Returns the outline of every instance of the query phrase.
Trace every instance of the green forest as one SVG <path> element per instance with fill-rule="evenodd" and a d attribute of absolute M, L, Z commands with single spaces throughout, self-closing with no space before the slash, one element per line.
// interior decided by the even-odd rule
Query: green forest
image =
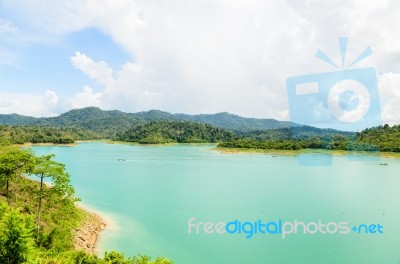
<path fill-rule="evenodd" d="M 58 128 L 42 126 L 27 125 L 25 126 L 19 126 L 0 125 L 0 140 L 3 142 L 7 142 L 12 144 L 35 143 L 43 143 L 66 144 L 70 144 L 75 142 L 75 140 L 85 140 L 100 139 L 101 137 L 97 134 L 91 131 L 86 130 L 78 128 Z"/>
<path fill-rule="evenodd" d="M 160 121 L 156 122 L 151 122 L 147 124 L 139 126 L 122 133 L 117 136 L 117 141 L 136 142 L 143 144 L 152 144 L 175 143 L 214 143 L 224 141 L 232 141 L 235 137 L 234 133 L 224 129 L 214 127 L 210 125 L 183 121 Z"/>
<path fill-rule="evenodd" d="M 98 134 L 111 136 L 116 134 L 119 131 L 123 131 L 130 128 L 155 121 L 185 121 L 206 124 L 221 128 L 228 129 L 232 131 L 245 132 L 257 130 L 277 129 L 287 127 L 296 126 L 296 124 L 286 121 L 280 121 L 273 119 L 265 119 L 247 118 L 227 113 L 191 115 L 185 114 L 174 114 L 157 110 L 153 110 L 134 113 L 127 113 L 116 110 L 112 110 L 106 111 L 96 107 L 88 107 L 80 109 L 74 109 L 55 117 L 39 118 L 24 116 L 16 114 L 0 115 L 0 124 L 7 125 L 29 125 L 53 127 L 59 128 L 70 127 L 79 128 L 92 131 Z"/>
<path fill-rule="evenodd" d="M 158 258 L 154 260 L 146 256 L 136 256 L 128 259 L 121 253 L 114 251 L 106 253 L 102 258 L 80 251 L 76 251 L 73 244 L 74 230 L 82 225 L 85 218 L 88 213 L 75 206 L 75 202 L 79 200 L 75 195 L 74 189 L 70 182 L 70 177 L 66 170 L 65 165 L 55 161 L 55 155 L 38 156 L 29 149 L 23 149 L 15 146 L 2 144 L 0 148 L 0 263 L 11 264 L 19 264 L 23 263 L 36 264 L 135 264 L 168 264 L 173 263 L 165 258 Z"/>
<path fill-rule="evenodd" d="M 391 127 L 386 124 L 386 125 L 373 128 L 366 129 L 358 134 L 357 137 L 358 140 L 378 147 L 380 151 L 389 152 L 400 152 L 400 125 L 395 125 Z"/>
<path fill-rule="evenodd" d="M 400 125 L 391 126 L 387 125 L 365 129 L 360 132 L 350 132 L 319 128 L 270 119 L 245 118 L 227 113 L 204 115 L 173 114 L 156 110 L 136 113 L 126 113 L 119 111 L 104 111 L 95 107 L 89 107 L 81 109 L 75 109 L 56 117 L 44 118 L 27 117 L 14 114 L 10 115 L 0 115 L 0 142 L 12 144 L 38 143 L 70 144 L 80 140 L 105 140 L 131 142 L 142 144 L 191 143 L 219 143 L 217 147 L 230 148 L 276 149 L 288 150 L 317 149 L 359 151 L 371 151 L 400 152 Z"/>
<path fill-rule="evenodd" d="M 322 129 L 305 126 L 299 127 L 264 130 L 259 130 L 248 132 L 236 132 L 206 124 L 183 121 L 154 121 L 118 132 L 114 132 L 110 135 L 100 135 L 93 131 L 77 128 L 59 128 L 33 125 L 21 126 L 0 125 L 0 142 L 11 144 L 38 143 L 71 144 L 78 140 L 99 140 L 103 139 L 144 144 L 189 143 L 218 143 L 218 147 L 228 148 L 276 149 L 280 150 L 319 149 L 334 150 L 400 152 L 400 125 L 391 126 L 387 125 L 367 129 L 358 133 L 352 132 L 346 132 L 329 129 Z"/>
<path fill-rule="evenodd" d="M 259 134 L 254 134 L 239 138 L 232 141 L 218 143 L 218 147 L 225 148 L 237 148 L 260 149 L 287 150 L 314 149 L 336 150 L 355 151 L 371 151 L 394 152 L 400 152 L 400 125 L 391 126 L 385 125 L 364 130 L 358 133 L 348 133 L 344 132 L 338 133 L 334 130 L 319 134 L 314 132 L 300 133 L 299 128 L 292 129 L 273 130 Z"/>

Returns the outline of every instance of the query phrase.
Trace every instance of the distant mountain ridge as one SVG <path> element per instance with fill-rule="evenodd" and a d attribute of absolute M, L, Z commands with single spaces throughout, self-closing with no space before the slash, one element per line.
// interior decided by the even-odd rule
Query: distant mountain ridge
<path fill-rule="evenodd" d="M 57 127 L 73 127 L 86 129 L 98 132 L 102 131 L 105 132 L 109 130 L 123 130 L 156 121 L 187 121 L 213 125 L 213 126 L 240 132 L 246 132 L 256 130 L 264 130 L 285 128 L 298 126 L 297 124 L 287 121 L 280 121 L 273 119 L 267 119 L 247 118 L 224 112 L 225 113 L 192 115 L 184 114 L 174 114 L 157 110 L 153 110 L 134 113 L 127 113 L 117 110 L 106 111 L 96 107 L 89 107 L 80 109 L 74 109 L 55 117 L 41 118 L 32 117 L 15 114 L 0 114 L 0 125 L 39 125 Z"/>

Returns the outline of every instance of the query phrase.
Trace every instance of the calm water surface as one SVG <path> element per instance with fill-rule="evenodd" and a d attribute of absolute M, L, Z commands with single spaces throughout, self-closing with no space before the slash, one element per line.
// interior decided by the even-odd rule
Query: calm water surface
<path fill-rule="evenodd" d="M 178 264 L 267 263 L 319 263 L 363 264 L 370 263 L 400 263 L 400 160 L 392 159 L 373 160 L 362 156 L 356 161 L 349 161 L 346 156 L 334 156 L 332 166 L 320 167 L 309 167 L 299 166 L 296 156 L 246 155 L 234 155 L 222 154 L 210 150 L 213 146 L 176 145 L 172 146 L 137 146 L 117 144 L 83 143 L 75 147 L 33 147 L 37 154 L 56 153 L 58 161 L 65 163 L 78 195 L 87 206 L 111 218 L 111 225 L 102 235 L 98 245 L 100 253 L 114 249 L 124 252 L 129 256 L 141 253 L 153 256 L 167 256 Z M 346 235 L 328 235 L 324 234 L 306 235 L 289 235 L 284 240 L 278 235 L 258 234 L 247 240 L 245 235 L 213 234 L 188 234 L 188 220 L 195 216 L 197 221 L 228 222 L 237 219 L 243 221 L 254 221 L 261 219 L 265 222 L 278 220 L 289 221 L 347 221 L 349 225 L 362 224 L 380 224 L 384 226 L 384 234 L 358 234 L 351 232 Z M 324 159 L 329 157 L 316 153 L 315 158 Z M 381 167 L 380 162 L 389 164 Z"/>

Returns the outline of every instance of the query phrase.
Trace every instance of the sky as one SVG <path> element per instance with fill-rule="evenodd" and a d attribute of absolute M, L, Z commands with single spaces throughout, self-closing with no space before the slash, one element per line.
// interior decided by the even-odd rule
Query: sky
<path fill-rule="evenodd" d="M 33 116 L 54 116 L 74 108 L 96 106 L 106 110 L 116 109 L 128 112 L 136 112 L 157 109 L 174 113 L 186 113 L 191 114 L 228 112 L 248 117 L 267 118 L 290 120 L 286 81 L 287 77 L 316 73 L 336 71 L 333 66 L 315 57 L 316 50 L 320 49 L 331 58 L 335 64 L 342 65 L 337 37 L 348 37 L 347 62 L 354 60 L 366 47 L 371 47 L 373 54 L 359 63 L 356 67 L 375 67 L 377 72 L 379 96 L 383 121 L 390 124 L 400 124 L 400 2 L 385 0 L 376 1 L 362 0 L 302 1 L 240 0 L 5 0 L 0 0 L 0 114 L 16 113 Z M 355 68 L 345 64 L 345 68 Z"/>

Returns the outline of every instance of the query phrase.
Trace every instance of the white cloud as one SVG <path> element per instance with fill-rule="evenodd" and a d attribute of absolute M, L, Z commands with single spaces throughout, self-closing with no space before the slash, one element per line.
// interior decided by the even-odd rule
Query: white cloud
<path fill-rule="evenodd" d="M 103 94 L 99 93 L 95 93 L 89 86 L 84 86 L 82 92 L 78 92 L 74 97 L 71 103 L 72 107 L 75 108 L 82 108 L 90 106 L 94 106 L 101 107 L 102 105 L 100 100 Z"/>
<path fill-rule="evenodd" d="M 137 100 L 149 98 L 134 93 L 139 89 L 157 95 L 157 101 L 164 110 L 193 113 L 227 111 L 252 116 L 267 116 L 287 119 L 287 110 L 283 74 L 275 73 L 287 67 L 284 56 L 289 55 L 305 58 L 300 48 L 306 48 L 305 43 L 302 39 L 307 22 L 293 13 L 288 14 L 285 21 L 275 22 L 281 20 L 280 13 L 288 5 L 268 3 L 258 6 L 256 1 L 251 2 L 237 1 L 233 3 L 228 1 L 195 1 L 188 3 L 171 2 L 167 5 L 162 5 L 157 8 L 146 2 L 139 2 L 134 5 L 129 1 L 119 1 L 119 5 L 107 7 L 108 13 L 103 13 L 97 9 L 98 16 L 94 23 L 110 35 L 136 58 L 135 67 L 147 68 L 151 73 L 145 77 L 117 78 L 115 82 L 110 82 L 111 69 L 105 70 L 103 62 L 93 65 L 91 59 L 77 53 L 72 61 L 74 65 L 90 77 L 95 79 L 106 87 L 107 91 L 116 91 L 109 97 L 117 97 L 121 94 L 132 96 L 122 98 L 135 109 L 142 110 L 141 106 L 148 107 L 148 103 Z M 269 95 L 264 97 L 254 96 L 261 85 L 268 85 Z M 298 40 L 293 51 L 289 44 L 293 38 Z M 278 44 L 274 39 L 279 39 L 287 44 Z M 130 72 L 125 65 L 121 73 Z M 160 100 L 162 94 L 168 96 L 167 100 Z M 153 104 L 149 108 L 156 108 L 159 104 Z M 128 83 L 136 82 L 136 88 Z M 118 108 L 127 108 L 123 105 L 117 105 Z M 132 102 L 127 101 L 133 96 Z M 268 17 L 264 14 L 268 10 Z"/>
<path fill-rule="evenodd" d="M 29 116 L 34 116 L 38 117 L 45 116 L 54 116 L 58 114 L 54 111 L 58 106 L 59 100 L 57 96 L 54 91 L 48 90 L 42 95 L 29 94 L 9 93 L 0 93 L 0 113 L 5 114 L 9 114 L 16 113 Z"/>
<path fill-rule="evenodd" d="M 400 111 L 400 73 L 385 73 L 379 77 L 380 96 L 382 116 L 383 123 L 387 123 L 392 125 L 400 123 L 399 115 Z"/>
<path fill-rule="evenodd" d="M 4 0 L 4 10 L 13 10 L 28 23 L 44 34 L 64 35 L 87 27 L 94 27 L 106 33 L 133 57 L 132 62 L 127 62 L 119 69 L 110 67 L 106 62 L 93 60 L 87 56 L 78 52 L 71 59 L 73 65 L 101 86 L 102 90 L 97 93 L 86 88 L 78 95 L 93 99 L 92 103 L 109 109 L 114 108 L 130 111 L 136 111 L 154 108 L 175 112 L 206 113 L 226 111 L 247 116 L 289 119 L 285 81 L 288 76 L 335 70 L 314 57 L 317 48 L 322 48 L 336 62 L 340 61 L 336 37 L 349 36 L 349 43 L 347 61 L 354 60 L 366 46 L 371 46 L 376 53 L 357 66 L 377 66 L 377 71 L 383 74 L 380 79 L 381 98 L 384 117 L 389 122 L 400 122 L 400 117 L 395 117 L 398 97 L 393 79 L 385 73 L 400 72 L 400 21 L 398 17 L 400 6 L 399 1 L 365 1 L 357 0 L 311 1 L 215 0 L 170 1 L 128 0 L 105 0 L 100 3 L 94 0 L 47 1 L 43 0 Z"/>
<path fill-rule="evenodd" d="M 50 90 L 46 90 L 44 100 L 45 98 L 45 104 L 48 105 L 54 105 L 58 103 L 58 98 L 55 92 Z"/>
<path fill-rule="evenodd" d="M 75 107 L 80 107 L 92 105 L 95 106 L 100 106 L 106 109 L 119 109 L 127 111 L 139 111 L 145 109 L 150 109 L 159 106 L 159 102 L 162 98 L 162 94 L 159 91 L 159 86 L 151 81 L 151 71 L 141 66 L 127 62 L 121 69 L 114 72 L 106 63 L 102 61 L 96 62 L 84 54 L 77 52 L 70 59 L 74 66 L 85 74 L 90 78 L 95 80 L 98 84 L 102 85 L 103 89 L 100 93 L 94 93 L 90 87 L 85 86 L 83 92 L 76 94 L 72 104 Z"/>
<path fill-rule="evenodd" d="M 81 52 L 76 52 L 74 56 L 71 57 L 71 61 L 75 68 L 80 69 L 84 73 L 90 78 L 94 79 L 103 85 L 107 86 L 112 85 L 113 79 L 113 74 L 112 70 L 106 63 L 102 61 L 98 62 L 95 62 L 90 58 L 85 55 L 80 53 Z"/>

